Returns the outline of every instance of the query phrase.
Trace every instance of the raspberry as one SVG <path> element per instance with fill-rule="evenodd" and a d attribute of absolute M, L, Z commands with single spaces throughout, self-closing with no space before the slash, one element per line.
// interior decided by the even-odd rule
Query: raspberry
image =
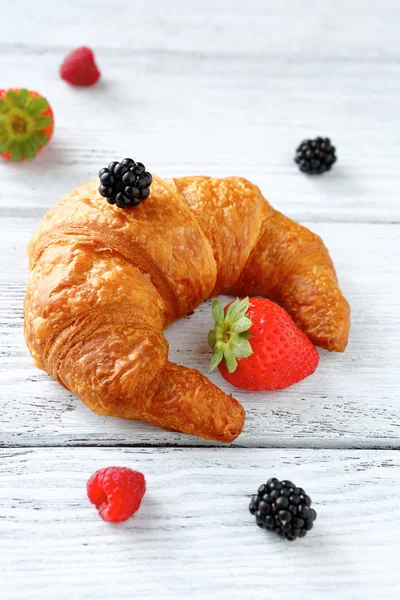
<path fill-rule="evenodd" d="M 91 503 L 95 504 L 102 519 L 111 522 L 119 522 L 127 520 L 130 517 L 139 509 L 141 502 L 146 490 L 146 482 L 143 474 L 124 467 L 108 467 L 96 471 L 90 478 L 87 483 L 87 494 Z"/>
<path fill-rule="evenodd" d="M 62 79 L 75 86 L 92 86 L 100 79 L 100 72 L 95 63 L 93 51 L 87 47 L 81 47 L 74 50 L 67 55 L 60 68 L 60 75 Z"/>

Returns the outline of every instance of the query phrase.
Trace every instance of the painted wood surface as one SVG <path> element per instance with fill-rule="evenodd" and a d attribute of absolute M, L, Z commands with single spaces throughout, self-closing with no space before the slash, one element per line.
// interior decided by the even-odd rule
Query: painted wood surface
<path fill-rule="evenodd" d="M 50 147 L 33 164 L 1 168 L 0 216 L 19 210 L 41 217 L 43 210 L 79 183 L 96 176 L 99 168 L 116 158 L 132 154 L 161 176 L 190 174 L 241 175 L 257 183 L 277 208 L 300 220 L 399 222 L 398 190 L 400 181 L 397 156 L 400 147 L 399 112 L 400 74 L 397 1 L 331 0 L 322 2 L 254 0 L 229 0 L 117 1 L 73 0 L 67 4 L 46 2 L 40 16 L 26 0 L 9 2 L 2 17 L 0 48 L 1 86 L 28 86 L 47 95 L 56 113 L 56 132 Z M 85 43 L 94 47 L 104 77 L 99 85 L 91 89 L 73 89 L 58 78 L 58 66 L 69 49 Z M 340 158 L 332 173 L 319 178 L 304 177 L 293 164 L 294 149 L 304 137 L 331 136 Z"/>
<path fill-rule="evenodd" d="M 348 348 L 343 355 L 321 351 L 320 365 L 313 376 L 297 385 L 281 392 L 250 393 L 236 389 L 226 383 L 217 371 L 210 376 L 211 380 L 241 401 L 247 412 L 245 431 L 235 443 L 247 446 L 364 447 L 399 447 L 400 407 L 399 397 L 400 329 L 398 275 L 400 271 L 399 225 L 312 223 L 313 229 L 323 236 L 334 257 L 344 292 L 352 308 L 352 329 Z M 171 433 L 143 424 L 94 415 L 79 400 L 56 383 L 46 374 L 33 367 L 31 358 L 25 346 L 22 330 L 23 320 L 22 304 L 27 274 L 25 247 L 29 235 L 38 222 L 34 218 L 4 218 L 5 230 L 0 242 L 0 252 L 3 258 L 3 268 L 0 272 L 0 330 L 3 338 L 0 359 L 0 376 L 3 392 L 1 441 L 3 445 L 128 444 L 196 444 L 203 443 L 194 437 Z M 207 334 L 212 323 L 210 302 L 202 304 L 194 314 L 173 325 L 167 332 L 173 362 L 196 368 L 206 375 L 211 354 L 207 344 Z"/>
<path fill-rule="evenodd" d="M 47 599 L 176 598 L 254 600 L 258 599 L 305 600 L 312 598 L 360 600 L 397 600 L 400 545 L 397 524 L 400 518 L 400 454 L 392 451 L 361 451 L 222 449 L 115 449 L 55 448 L 1 451 L 0 499 L 1 579 L 7 600 L 40 598 Z M 258 528 L 248 510 L 249 497 L 271 474 L 290 479 L 304 487 L 311 496 L 317 512 L 316 527 L 304 538 L 290 544 Z M 86 497 L 85 483 L 94 470 L 113 464 L 140 469 L 146 474 L 148 489 L 139 512 L 128 522 L 118 525 L 104 523 Z"/>
<path fill-rule="evenodd" d="M 28 87 L 46 94 L 55 111 L 57 128 L 52 142 L 34 162 L 21 165 L 0 164 L 0 403 L 0 598 L 5 600 L 173 598 L 287 600 L 396 600 L 400 597 L 398 524 L 400 516 L 400 416 L 399 383 L 400 296 L 399 119 L 400 73 L 397 0 L 274 1 L 270 0 L 135 0 L 72 0 L 62 3 L 15 0 L 1 6 L 0 87 Z M 95 176 L 99 167 L 130 154 L 161 176 L 193 174 L 241 175 L 257 183 L 273 205 L 322 235 L 334 258 L 341 284 L 352 308 L 352 328 L 348 350 L 342 356 L 323 352 L 316 375 L 284 392 L 258 395 L 233 390 L 215 373 L 211 380 L 244 403 L 247 413 L 246 427 L 235 448 L 206 448 L 198 438 L 165 432 L 140 423 L 98 417 L 42 372 L 33 368 L 22 335 L 22 305 L 27 273 L 25 245 L 47 208 L 77 184 Z M 309 491 L 319 512 L 315 529 L 303 540 L 287 545 L 258 529 L 247 511 L 248 498 L 263 480 L 273 475 L 292 478 Z M 138 516 L 118 528 L 103 523 L 85 497 L 85 481 L 94 470 L 114 463 L 141 469 L 150 486 Z M 205 336 L 210 326 L 210 306 L 206 302 L 192 315 L 167 330 L 171 360 L 207 372 L 209 357 Z M 293 163 L 294 148 L 305 136 L 330 135 L 340 157 L 332 172 L 316 179 L 303 176 Z M 103 78 L 93 89 L 71 88 L 58 78 L 58 66 L 69 49 L 84 44 L 94 47 Z"/>

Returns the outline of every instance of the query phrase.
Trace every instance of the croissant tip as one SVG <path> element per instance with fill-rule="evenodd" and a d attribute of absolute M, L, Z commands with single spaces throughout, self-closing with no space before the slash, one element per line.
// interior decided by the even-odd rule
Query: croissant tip
<path fill-rule="evenodd" d="M 327 340 L 326 342 L 317 341 L 316 344 L 322 348 L 332 352 L 344 353 L 347 347 L 348 343 L 348 330 L 342 336 Z"/>
<path fill-rule="evenodd" d="M 231 420 L 227 425 L 223 433 L 218 441 L 228 444 L 233 442 L 242 433 L 245 421 L 245 411 L 242 405 L 236 400 L 236 409 L 231 416 Z"/>

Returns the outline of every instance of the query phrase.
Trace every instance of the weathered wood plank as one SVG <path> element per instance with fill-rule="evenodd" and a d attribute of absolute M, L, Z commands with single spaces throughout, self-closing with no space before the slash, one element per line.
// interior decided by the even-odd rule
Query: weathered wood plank
<path fill-rule="evenodd" d="M 392 451 L 330 451 L 227 449 L 63 449 L 6 450 L 0 451 L 0 533 L 2 549 L 0 563 L 2 590 L 8 600 L 40 598 L 47 599 L 171 598 L 216 599 L 223 596 L 237 600 L 276 597 L 285 600 L 299 599 L 398 600 L 398 559 L 400 548 L 397 524 L 400 518 L 400 454 Z M 259 529 L 247 509 L 249 496 L 270 476 L 275 475 L 303 486 L 312 497 L 318 516 L 314 529 L 303 539 L 290 544 Z M 147 480 L 148 490 L 140 510 L 134 518 L 117 526 L 103 523 L 86 497 L 85 483 L 94 470 L 113 464 L 143 470 Z"/>
<path fill-rule="evenodd" d="M 85 43 L 107 49 L 153 50 L 201 52 L 205 54 L 250 54 L 258 51 L 292 55 L 294 61 L 304 56 L 316 60 L 342 59 L 352 56 L 365 60 L 392 58 L 399 51 L 397 22 L 395 18 L 398 7 L 396 0 L 381 0 L 379 5 L 372 1 L 358 0 L 327 0 L 322 4 L 314 4 L 300 0 L 286 0 L 285 4 L 278 4 L 271 0 L 248 0 L 244 8 L 242 0 L 204 0 L 170 1 L 167 6 L 162 0 L 140 0 L 127 6 L 126 0 L 116 0 L 112 27 L 110 27 L 110 1 L 70 0 L 68 5 L 56 6 L 47 1 L 43 19 L 56 35 L 44 36 L 40 28 L 32 27 L 32 20 L 21 18 L 22 1 L 10 3 L 3 16 L 4 29 L 0 43 L 6 47 L 41 47 L 45 44 L 52 49 Z M 130 27 L 125 26 L 128 14 L 130 18 Z"/>
<path fill-rule="evenodd" d="M 337 224 L 312 224 L 315 231 L 323 236 L 333 255 L 344 291 L 352 307 L 352 329 L 348 350 L 342 355 L 321 352 L 320 366 L 314 376 L 287 390 L 275 393 L 246 393 L 228 385 L 217 372 L 211 375 L 212 381 L 242 401 L 248 414 L 244 432 L 237 442 L 245 446 L 374 447 L 400 447 L 399 360 L 400 317 L 398 312 L 399 294 L 398 274 L 400 269 L 399 225 Z M 1 445 L 107 444 L 201 444 L 197 438 L 164 432 L 144 424 L 96 416 L 45 374 L 31 366 L 31 360 L 22 336 L 23 313 L 22 306 L 27 273 L 25 251 L 26 242 L 37 221 L 29 218 L 11 218 L 3 220 L 4 230 L 0 243 L 2 266 L 0 273 L 0 378 L 2 402 L 2 424 L 0 439 Z M 205 303 L 191 316 L 174 325 L 167 331 L 171 360 L 198 369 L 206 375 L 210 358 L 206 336 L 211 324 L 210 303 Z"/>
<path fill-rule="evenodd" d="M 40 12 L 22 0 L 6 3 L 1 14 L 0 65 L 1 87 L 21 86 L 46 93 L 56 113 L 56 133 L 51 144 L 35 162 L 18 165 L 0 164 L 0 389 L 1 411 L 0 444 L 11 448 L 0 451 L 0 594 L 9 599 L 173 598 L 253 600 L 278 596 L 283 600 L 397 600 L 399 596 L 397 523 L 400 517 L 399 454 L 392 451 L 306 450 L 297 447 L 400 447 L 399 358 L 399 227 L 399 223 L 398 114 L 399 82 L 398 5 L 397 1 L 327 0 L 323 2 L 256 0 L 175 0 L 97 1 L 42 2 Z M 55 445 L 202 444 L 198 439 L 165 432 L 140 424 L 98 417 L 32 365 L 22 338 L 22 305 L 26 276 L 25 242 L 47 207 L 80 182 L 95 176 L 100 166 L 123 155 L 134 155 L 161 176 L 201 173 L 218 176 L 240 174 L 259 184 L 271 203 L 294 218 L 311 224 L 331 248 L 343 288 L 353 308 L 353 327 L 348 350 L 342 357 L 321 353 L 321 364 L 314 377 L 285 392 L 263 395 L 236 393 L 215 373 L 212 381 L 235 393 L 248 410 L 246 428 L 238 443 L 244 446 L 293 446 L 293 450 L 184 448 L 167 449 L 67 448 L 15 449 L 10 446 Z M 248 496 L 272 474 L 293 478 L 310 492 L 320 515 L 315 528 L 306 539 L 289 546 L 257 529 L 247 511 Z M 139 514 L 126 524 L 116 527 L 102 523 L 85 497 L 85 481 L 95 469 L 113 463 L 143 469 L 150 487 Z M 210 321 L 208 304 L 167 332 L 173 360 L 206 371 L 209 357 L 205 337 Z M 293 150 L 302 137 L 330 135 L 340 158 L 332 173 L 320 178 L 302 177 L 292 162 Z M 85 43 L 95 48 L 103 75 L 101 85 L 89 90 L 72 89 L 58 79 L 58 66 L 68 50 Z"/>
<path fill-rule="evenodd" d="M 239 174 L 257 183 L 275 206 L 297 219 L 317 221 L 399 222 L 398 191 L 400 178 L 397 159 L 400 133 L 396 124 L 400 74 L 397 19 L 391 17 L 397 4 L 387 0 L 378 4 L 329 0 L 317 8 L 315 4 L 290 0 L 282 4 L 262 1 L 244 2 L 180 2 L 139 1 L 128 5 L 132 29 L 123 27 L 127 13 L 120 1 L 113 10 L 113 27 L 109 25 L 109 2 L 83 2 L 74 1 L 65 6 L 46 10 L 46 26 L 58 35 L 44 38 L 41 27 L 18 17 L 21 2 L 9 3 L 2 27 L 0 66 L 3 87 L 22 84 L 45 93 L 56 110 L 56 131 L 52 144 L 34 163 L 20 167 L 0 165 L 0 216 L 29 209 L 37 214 L 78 183 L 95 176 L 100 168 L 115 158 L 133 154 L 161 176 L 202 173 L 218 176 Z M 68 49 L 84 42 L 95 47 L 104 77 L 101 85 L 89 90 L 71 88 L 59 79 L 57 69 Z M 303 137 L 330 135 L 337 147 L 339 159 L 333 171 L 317 179 L 300 174 L 293 162 L 294 149 Z M 80 13 L 81 25 L 71 15 Z"/>

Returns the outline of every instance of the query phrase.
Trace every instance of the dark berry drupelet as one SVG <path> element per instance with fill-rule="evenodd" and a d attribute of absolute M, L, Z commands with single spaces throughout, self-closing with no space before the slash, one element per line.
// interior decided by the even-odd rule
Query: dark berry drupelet
<path fill-rule="evenodd" d="M 251 498 L 249 509 L 251 514 L 255 515 L 256 522 L 258 526 L 274 532 L 290 541 L 292 541 L 299 537 L 304 537 L 312 528 L 317 515 L 315 510 L 311 507 L 311 499 L 302 488 L 298 488 L 295 484 L 287 480 L 281 481 L 275 478 L 270 478 L 267 483 L 260 486 L 258 493 Z"/>
<path fill-rule="evenodd" d="M 320 174 L 330 170 L 337 159 L 335 155 L 335 147 L 331 145 L 329 138 L 318 137 L 313 140 L 305 140 L 298 146 L 294 160 L 299 166 L 300 170 L 308 174 Z"/>
<path fill-rule="evenodd" d="M 141 162 L 136 162 L 129 158 L 125 158 L 120 162 L 113 162 L 109 164 L 107 168 L 101 169 L 99 173 L 100 182 L 99 193 L 104 196 L 109 204 L 115 204 L 120 208 L 126 208 L 136 206 L 143 200 L 149 196 L 152 179 L 152 175 L 146 171 L 145 167 Z"/>

